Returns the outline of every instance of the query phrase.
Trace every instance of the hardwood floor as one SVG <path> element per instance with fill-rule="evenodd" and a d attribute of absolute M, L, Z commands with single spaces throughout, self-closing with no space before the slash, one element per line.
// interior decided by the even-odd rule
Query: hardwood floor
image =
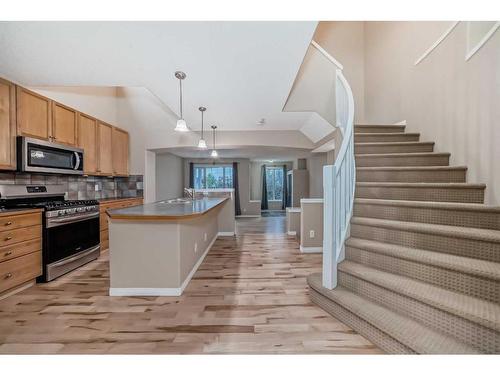
<path fill-rule="evenodd" d="M 183 354 L 206 353 L 252 353 L 256 354 L 293 353 L 301 354 L 310 353 L 381 353 L 378 348 L 309 301 L 306 276 L 321 269 L 321 254 L 300 254 L 296 240 L 284 234 L 285 224 L 283 217 L 238 219 L 236 237 L 218 239 L 181 297 L 111 297 L 107 296 L 109 283 L 108 254 L 104 251 L 101 258 L 48 284 L 39 284 L 23 292 L 0 301 L 0 353 L 127 353 L 142 354 L 176 353 Z"/>

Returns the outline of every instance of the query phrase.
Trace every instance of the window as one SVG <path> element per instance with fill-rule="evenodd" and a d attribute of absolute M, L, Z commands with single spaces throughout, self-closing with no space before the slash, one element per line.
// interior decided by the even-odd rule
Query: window
<path fill-rule="evenodd" d="M 229 188 L 233 188 L 233 167 L 226 165 L 194 165 L 194 189 L 206 189 Z"/>
<path fill-rule="evenodd" d="M 278 200 L 281 201 L 283 196 L 283 167 L 266 167 L 266 175 L 267 191 L 268 201 Z"/>

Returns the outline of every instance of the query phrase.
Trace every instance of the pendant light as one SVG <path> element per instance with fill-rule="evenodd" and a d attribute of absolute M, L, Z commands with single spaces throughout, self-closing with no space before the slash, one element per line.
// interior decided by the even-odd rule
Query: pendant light
<path fill-rule="evenodd" d="M 205 140 L 204 137 L 204 113 L 206 110 L 206 108 L 204 107 L 199 107 L 199 111 L 201 112 L 201 137 L 198 143 L 198 148 L 203 149 L 207 149 L 207 145 Z"/>
<path fill-rule="evenodd" d="M 177 121 L 176 126 L 174 130 L 178 132 L 187 132 L 190 130 L 187 126 L 186 122 L 183 118 L 183 109 L 182 104 L 183 106 L 182 95 L 182 81 L 186 78 L 186 74 L 184 72 L 180 71 L 175 71 L 175 76 L 178 80 L 179 78 L 180 96 L 180 117 Z"/>
<path fill-rule="evenodd" d="M 211 153 L 211 157 L 216 158 L 218 157 L 218 154 L 216 148 L 216 141 L 215 134 L 217 127 L 218 126 L 212 125 L 211 127 L 213 130 L 213 148 Z"/>

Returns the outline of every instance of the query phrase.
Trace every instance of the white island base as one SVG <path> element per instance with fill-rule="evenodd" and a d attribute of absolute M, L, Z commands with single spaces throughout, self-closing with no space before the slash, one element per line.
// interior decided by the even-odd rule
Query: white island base
<path fill-rule="evenodd" d="M 117 210 L 109 212 L 110 260 L 110 296 L 180 296 L 215 241 L 220 236 L 234 236 L 234 200 L 226 198 L 223 202 L 209 209 L 201 214 L 166 219 L 139 217 L 134 218 L 129 215 L 124 215 L 120 219 L 120 213 L 127 210 Z"/>

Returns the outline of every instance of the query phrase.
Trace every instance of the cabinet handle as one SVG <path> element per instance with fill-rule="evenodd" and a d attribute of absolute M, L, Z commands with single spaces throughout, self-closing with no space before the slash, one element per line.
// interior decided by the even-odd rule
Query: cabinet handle
<path fill-rule="evenodd" d="M 9 251 L 5 252 L 4 256 L 7 256 L 12 255 L 12 251 Z"/>
<path fill-rule="evenodd" d="M 9 226 L 13 224 L 11 223 L 13 222 L 9 221 L 4 224 L 5 226 Z"/>
<path fill-rule="evenodd" d="M 5 236 L 5 241 L 8 241 L 12 239 L 12 237 L 11 236 L 7 236 L 6 238 Z"/>
<path fill-rule="evenodd" d="M 12 277 L 13 276 L 12 273 L 7 273 L 4 277 L 4 279 L 8 279 Z"/>

